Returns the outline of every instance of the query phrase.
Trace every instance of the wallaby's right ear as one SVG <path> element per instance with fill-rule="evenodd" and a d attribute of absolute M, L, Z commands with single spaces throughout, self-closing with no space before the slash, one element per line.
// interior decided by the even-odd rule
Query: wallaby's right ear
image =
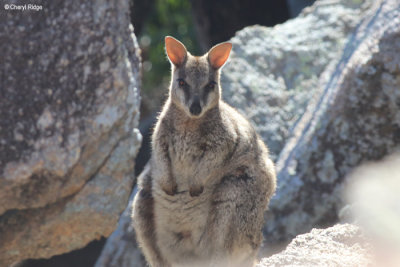
<path fill-rule="evenodd" d="M 170 61 L 176 66 L 180 66 L 184 61 L 187 55 L 187 51 L 185 47 L 181 42 L 170 36 L 166 36 L 165 39 L 165 44 L 167 55 Z"/>

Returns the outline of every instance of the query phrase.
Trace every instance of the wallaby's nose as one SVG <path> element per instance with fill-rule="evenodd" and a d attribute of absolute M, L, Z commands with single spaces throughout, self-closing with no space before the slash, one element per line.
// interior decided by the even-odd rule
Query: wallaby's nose
<path fill-rule="evenodd" d="M 195 101 L 191 104 L 190 109 L 190 113 L 193 115 L 198 115 L 200 114 L 202 109 L 201 108 L 200 103 L 199 101 Z"/>

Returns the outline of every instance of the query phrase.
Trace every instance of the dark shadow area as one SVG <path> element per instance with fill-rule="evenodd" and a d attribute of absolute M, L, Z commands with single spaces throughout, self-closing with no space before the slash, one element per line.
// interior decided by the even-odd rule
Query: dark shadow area
<path fill-rule="evenodd" d="M 65 254 L 54 256 L 49 259 L 43 259 L 27 260 L 17 267 L 89 267 L 94 265 L 107 239 L 103 237 L 99 240 L 96 240 L 91 242 L 85 247 L 81 249 L 70 252 Z"/>
<path fill-rule="evenodd" d="M 207 50 L 212 46 L 218 43 L 228 40 L 234 36 L 237 31 L 242 29 L 247 26 L 256 24 L 266 26 L 273 26 L 277 24 L 285 22 L 289 17 L 289 9 L 286 1 L 262 0 L 251 0 L 247 1 L 237 0 L 223 0 L 215 1 L 209 0 L 207 1 L 191 0 L 193 16 L 198 34 L 198 38 L 203 52 Z"/>

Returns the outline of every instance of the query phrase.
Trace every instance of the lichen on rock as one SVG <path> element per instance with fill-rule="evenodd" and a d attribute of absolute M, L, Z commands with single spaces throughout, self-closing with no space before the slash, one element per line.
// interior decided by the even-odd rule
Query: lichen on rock
<path fill-rule="evenodd" d="M 342 191 L 346 181 L 345 177 L 357 166 L 365 161 L 378 160 L 400 148 L 400 99 L 398 94 L 400 69 L 396 67 L 391 58 L 397 58 L 400 51 L 399 35 L 400 31 L 400 4 L 393 0 L 386 0 L 381 3 L 375 3 L 365 19 L 359 26 L 343 52 L 343 56 L 330 75 L 323 75 L 320 81 L 322 92 L 319 99 L 312 104 L 294 129 L 294 136 L 288 140 L 277 162 L 278 180 L 278 189 L 275 197 L 271 199 L 269 217 L 264 231 L 270 243 L 288 240 L 317 226 L 322 227 L 330 225 L 338 221 L 338 213 L 343 205 Z"/>
<path fill-rule="evenodd" d="M 291 130 L 305 111 L 310 101 L 320 93 L 319 79 L 325 71 L 331 71 L 339 61 L 344 49 L 354 30 L 370 9 L 373 3 L 371 0 L 350 4 L 345 0 L 339 1 L 318 1 L 311 7 L 307 8 L 297 17 L 284 23 L 271 28 L 260 26 L 252 26 L 239 31 L 231 40 L 233 47 L 229 62 L 224 68 L 221 78 L 224 99 L 230 104 L 238 109 L 249 118 L 270 149 L 273 158 L 277 159 L 287 139 L 292 136 Z"/>

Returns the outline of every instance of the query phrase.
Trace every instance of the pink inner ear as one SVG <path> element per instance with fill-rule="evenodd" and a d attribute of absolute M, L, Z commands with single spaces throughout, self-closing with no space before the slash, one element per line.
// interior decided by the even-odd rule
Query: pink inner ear
<path fill-rule="evenodd" d="M 183 63 L 187 53 L 186 49 L 182 43 L 181 43 L 177 40 L 171 37 L 167 36 L 165 39 L 166 52 L 167 52 L 168 57 L 172 63 L 178 66 L 182 64 Z"/>
<path fill-rule="evenodd" d="M 214 68 L 219 68 L 223 66 L 229 57 L 232 46 L 232 44 L 230 43 L 223 43 L 218 45 L 217 45 L 212 48 L 209 53 L 209 60 L 211 64 Z"/>

